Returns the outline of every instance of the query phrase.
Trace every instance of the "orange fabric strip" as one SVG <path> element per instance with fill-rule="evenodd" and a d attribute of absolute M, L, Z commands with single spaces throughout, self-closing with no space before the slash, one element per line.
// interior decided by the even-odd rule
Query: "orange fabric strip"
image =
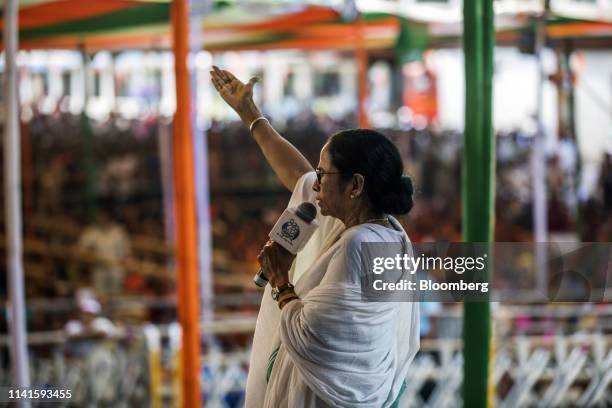
<path fill-rule="evenodd" d="M 339 14 L 335 11 L 326 7 L 311 6 L 302 11 L 272 18 L 266 21 L 249 24 L 231 25 L 227 25 L 223 27 L 225 29 L 243 31 L 260 30 L 277 30 L 297 27 L 324 21 L 335 20 L 339 18 Z"/>
<path fill-rule="evenodd" d="M 585 36 L 583 37 L 607 35 L 612 34 L 612 23 L 586 22 L 578 22 L 574 23 L 569 23 L 557 25 L 552 25 L 547 27 L 546 30 L 547 35 L 554 38 L 559 38 L 571 36 Z"/>
<path fill-rule="evenodd" d="M 65 22 L 93 17 L 111 12 L 138 6 L 142 6 L 142 3 L 136 1 L 122 0 L 60 0 L 24 7 L 19 10 L 19 29 L 27 29 L 48 26 Z M 3 21 L 0 21 L 0 27 L 3 27 Z"/>
<path fill-rule="evenodd" d="M 82 45 L 89 49 L 151 48 L 168 48 L 171 44 L 170 33 L 151 33 L 144 27 L 142 31 L 92 34 L 85 36 L 72 35 L 30 40 L 22 40 L 21 49 L 52 48 L 72 48 Z M 294 48 L 294 46 L 302 45 L 309 49 L 352 49 L 355 38 L 355 29 L 351 24 L 316 24 L 304 26 L 293 27 L 284 31 L 267 30 L 263 31 L 254 30 L 253 35 L 287 35 L 287 40 L 274 41 L 268 44 L 272 48 L 279 49 Z M 399 21 L 395 18 L 390 17 L 385 19 L 363 22 L 364 38 L 367 49 L 372 47 L 379 48 L 374 44 L 392 45 L 397 35 L 395 31 L 399 29 Z M 228 38 L 227 42 L 210 41 L 205 44 L 207 49 L 219 49 L 225 47 L 233 49 L 260 49 L 266 47 L 259 44 L 242 43 L 242 39 L 248 37 L 248 33 L 243 31 L 238 34 L 230 32 L 225 28 L 211 28 L 205 30 L 204 38 Z"/>
<path fill-rule="evenodd" d="M 58 38 L 39 40 L 29 40 L 21 43 L 19 48 L 24 50 L 45 48 L 54 49 L 74 49 L 82 45 L 89 50 L 99 50 L 103 49 L 112 50 L 139 49 L 168 49 L 171 45 L 171 40 L 169 35 L 132 34 L 128 35 L 112 35 L 91 36 L 83 38 L 76 36 L 69 36 Z M 211 51 L 233 50 L 235 51 L 246 50 L 298 49 L 311 50 L 351 50 L 355 47 L 353 38 L 336 38 L 314 37 L 312 38 L 296 38 L 258 44 L 229 43 L 219 43 L 205 44 L 205 49 Z M 392 47 L 396 39 L 390 38 L 364 39 L 364 45 L 366 49 L 376 49 Z"/>
<path fill-rule="evenodd" d="M 82 46 L 89 50 L 117 50 L 140 49 L 169 49 L 172 43 L 170 37 L 170 33 L 160 34 L 145 33 L 124 34 L 126 33 L 93 35 L 83 37 L 75 35 L 56 37 L 43 39 L 25 40 L 20 42 L 20 49 L 28 50 L 37 49 L 75 49 Z"/>

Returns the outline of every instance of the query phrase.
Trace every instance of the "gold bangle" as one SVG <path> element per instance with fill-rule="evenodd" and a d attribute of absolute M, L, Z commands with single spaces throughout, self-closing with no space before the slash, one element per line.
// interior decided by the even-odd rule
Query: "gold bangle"
<path fill-rule="evenodd" d="M 277 300 L 279 303 L 291 297 L 297 297 L 297 294 L 292 290 L 285 290 L 287 291 L 283 291 L 279 296 Z"/>
<path fill-rule="evenodd" d="M 279 308 L 282 310 L 285 305 L 293 300 L 299 299 L 300 298 L 296 295 L 294 296 L 293 296 L 280 302 L 279 303 Z"/>
<path fill-rule="evenodd" d="M 266 117 L 262 116 L 261 116 L 259 117 L 258 117 L 252 121 L 249 127 L 249 130 L 252 134 L 255 125 L 260 121 L 263 120 L 269 123 L 268 119 Z"/>

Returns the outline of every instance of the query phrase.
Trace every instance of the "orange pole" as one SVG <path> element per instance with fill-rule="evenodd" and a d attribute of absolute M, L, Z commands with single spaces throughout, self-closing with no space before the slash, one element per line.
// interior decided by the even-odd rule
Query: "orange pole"
<path fill-rule="evenodd" d="M 365 46 L 365 42 L 363 36 L 363 23 L 360 16 L 358 18 L 356 26 L 357 26 L 356 47 L 355 54 L 357 66 L 358 110 L 358 126 L 361 128 L 368 128 L 370 125 L 366 107 L 366 103 L 368 95 L 368 79 L 367 75 L 368 67 L 368 54 Z"/>
<path fill-rule="evenodd" d="M 187 64 L 189 41 L 189 19 L 188 0 L 173 0 L 172 5 L 173 48 L 175 60 L 176 94 L 176 111 L 174 119 L 173 140 L 173 164 L 174 172 L 177 262 L 178 315 L 182 330 L 181 370 L 182 374 L 182 399 L 184 407 L 198 407 L 202 405 L 202 397 L 200 391 L 200 366 L 199 287 L 197 271 L 197 260 L 196 203 L 191 116 L 191 101 L 189 75 Z"/>

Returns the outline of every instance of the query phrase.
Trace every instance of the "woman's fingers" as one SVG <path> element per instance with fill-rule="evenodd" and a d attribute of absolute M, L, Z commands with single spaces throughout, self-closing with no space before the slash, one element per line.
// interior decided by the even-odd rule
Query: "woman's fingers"
<path fill-rule="evenodd" d="M 260 252 L 258 256 L 258 260 L 263 267 L 264 263 L 266 265 L 270 265 L 270 257 L 273 256 L 273 246 L 272 248 L 273 241 L 268 241 L 264 246 Z"/>
<path fill-rule="evenodd" d="M 222 78 L 219 73 L 219 71 L 217 67 L 213 67 L 213 68 L 210 72 L 212 78 L 213 78 L 219 82 L 222 82 Z"/>
<path fill-rule="evenodd" d="M 269 257 L 266 253 L 265 255 L 263 249 L 258 256 L 257 259 L 262 271 L 263 269 L 267 278 L 271 270 Z"/>
<path fill-rule="evenodd" d="M 217 89 L 218 90 L 223 87 L 223 83 L 222 81 L 217 74 L 213 71 L 210 72 L 211 76 L 211 79 L 214 85 Z"/>
<path fill-rule="evenodd" d="M 219 74 L 222 79 L 226 82 L 231 82 L 231 78 L 228 76 L 226 71 L 224 70 L 219 69 Z"/>
<path fill-rule="evenodd" d="M 212 66 L 214 73 L 215 71 L 216 75 L 223 79 L 224 79 L 221 71 L 216 65 L 214 65 Z"/>
<path fill-rule="evenodd" d="M 241 83 L 243 83 L 235 77 L 230 71 L 224 70 L 220 70 L 221 74 L 222 72 L 222 77 L 228 82 L 237 81 Z"/>
<path fill-rule="evenodd" d="M 211 74 L 211 80 L 213 84 L 217 91 L 219 91 L 221 90 L 222 86 L 218 79 L 216 78 L 214 74 Z"/>
<path fill-rule="evenodd" d="M 273 241 L 268 241 L 261 250 L 257 258 L 260 266 L 272 286 L 276 286 L 276 283 L 282 281 L 288 281 L 288 272 L 294 257 L 277 244 L 274 244 Z"/>
<path fill-rule="evenodd" d="M 233 79 L 229 76 L 227 71 L 223 70 L 216 66 L 213 66 L 213 68 L 218 74 L 221 79 L 226 82 L 231 82 L 231 79 Z"/>
<path fill-rule="evenodd" d="M 213 73 L 211 71 L 211 80 L 215 88 L 221 96 L 225 96 L 228 92 L 231 93 L 232 91 L 231 85 L 228 84 L 223 82 L 220 78 Z"/>
<path fill-rule="evenodd" d="M 220 78 L 221 82 L 227 83 L 231 85 L 243 85 L 245 84 L 236 77 L 236 76 L 229 71 L 220 69 L 216 66 L 213 66 L 214 71 L 219 78 Z M 257 79 L 255 79 L 256 83 Z"/>
<path fill-rule="evenodd" d="M 237 79 L 230 71 L 223 70 L 216 66 L 213 66 L 210 72 L 212 81 L 218 92 L 226 92 L 237 96 L 238 97 L 249 97 L 252 93 L 253 88 L 256 83 L 259 82 L 259 78 L 255 77 L 251 78 L 246 84 Z"/>
<path fill-rule="evenodd" d="M 222 88 L 225 84 L 229 85 L 231 81 L 224 72 L 214 65 L 212 71 L 210 71 L 211 77 L 216 85 Z"/>

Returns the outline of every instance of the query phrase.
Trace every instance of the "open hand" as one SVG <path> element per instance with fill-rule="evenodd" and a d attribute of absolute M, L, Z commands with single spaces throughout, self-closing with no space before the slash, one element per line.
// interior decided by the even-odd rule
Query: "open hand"
<path fill-rule="evenodd" d="M 211 80 L 215 88 L 228 105 L 234 109 L 240 116 L 249 108 L 249 104 L 252 103 L 253 87 L 258 82 L 258 78 L 254 77 L 249 80 L 246 84 L 237 79 L 233 74 L 226 70 L 222 70 L 216 66 L 213 66 L 211 73 Z"/>

